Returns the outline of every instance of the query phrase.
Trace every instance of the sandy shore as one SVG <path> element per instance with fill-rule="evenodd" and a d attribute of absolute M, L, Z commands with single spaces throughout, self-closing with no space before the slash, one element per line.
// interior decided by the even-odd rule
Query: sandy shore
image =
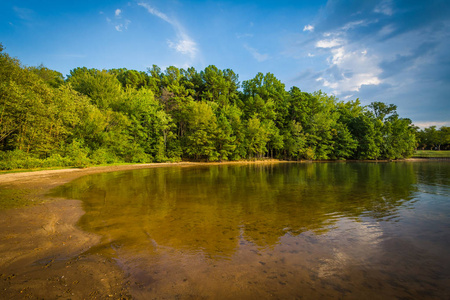
<path fill-rule="evenodd" d="M 0 210 L 0 290 L 1 298 L 10 299 L 24 298 L 41 299 L 71 298 L 76 299 L 101 299 L 105 298 L 122 299 L 133 298 L 129 293 L 131 283 L 115 261 L 88 251 L 100 242 L 101 237 L 81 230 L 75 225 L 84 212 L 80 201 L 45 197 L 50 189 L 85 175 L 98 173 L 147 168 L 174 166 L 183 167 L 205 165 L 205 163 L 193 163 L 185 162 L 174 164 L 166 163 L 95 167 L 80 169 L 66 169 L 4 174 L 0 174 L 0 189 L 26 191 L 25 195 L 30 203 L 36 204 L 20 208 Z M 278 163 L 278 161 L 249 162 L 250 163 Z M 229 164 L 242 164 L 247 162 L 230 162 Z"/>

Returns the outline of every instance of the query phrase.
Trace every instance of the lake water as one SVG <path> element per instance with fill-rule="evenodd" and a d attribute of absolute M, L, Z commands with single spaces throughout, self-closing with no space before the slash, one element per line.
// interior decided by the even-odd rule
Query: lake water
<path fill-rule="evenodd" d="M 86 213 L 77 224 L 83 229 L 103 236 L 102 243 L 88 252 L 115 259 L 127 275 L 130 292 L 137 298 L 148 299 L 327 299 L 450 299 L 450 162 L 400 162 L 396 163 L 295 163 L 203 166 L 183 167 L 178 166 L 99 174 L 82 177 L 53 191 L 53 195 L 82 200 Z"/>

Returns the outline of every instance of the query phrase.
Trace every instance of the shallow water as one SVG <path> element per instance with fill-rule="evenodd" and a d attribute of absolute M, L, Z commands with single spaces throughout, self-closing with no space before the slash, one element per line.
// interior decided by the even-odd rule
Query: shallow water
<path fill-rule="evenodd" d="M 102 235 L 102 244 L 89 251 L 114 258 L 127 274 L 129 288 L 135 298 L 230 299 L 265 299 L 269 298 L 290 299 L 312 298 L 379 299 L 393 298 L 430 299 L 448 299 L 450 295 L 450 262 L 448 251 L 450 244 L 450 163 L 444 162 L 396 163 L 320 163 L 306 164 L 288 163 L 268 165 L 224 165 L 185 167 L 169 167 L 89 175 L 76 180 L 53 191 L 52 195 L 83 200 L 86 213 L 79 222 L 81 229 Z"/>

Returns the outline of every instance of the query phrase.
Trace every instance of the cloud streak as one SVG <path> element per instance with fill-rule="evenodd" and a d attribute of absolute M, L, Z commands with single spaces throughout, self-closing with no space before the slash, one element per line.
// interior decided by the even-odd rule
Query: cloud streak
<path fill-rule="evenodd" d="M 13 9 L 19 18 L 25 21 L 32 21 L 34 13 L 34 11 L 30 9 L 26 8 L 23 8 L 14 6 Z"/>
<path fill-rule="evenodd" d="M 268 58 L 269 60 L 269 55 L 267 54 L 262 54 L 256 49 L 251 47 L 246 44 L 245 43 L 244 47 L 258 62 L 262 62 L 267 60 Z"/>
<path fill-rule="evenodd" d="M 161 12 L 147 3 L 142 2 L 137 4 L 144 8 L 151 14 L 166 22 L 172 26 L 175 32 L 177 37 L 176 41 L 168 40 L 167 42 L 169 47 L 182 54 L 188 56 L 192 59 L 196 58 L 198 51 L 198 47 L 196 42 L 187 34 L 185 29 L 176 19 L 168 17 L 165 13 Z"/>

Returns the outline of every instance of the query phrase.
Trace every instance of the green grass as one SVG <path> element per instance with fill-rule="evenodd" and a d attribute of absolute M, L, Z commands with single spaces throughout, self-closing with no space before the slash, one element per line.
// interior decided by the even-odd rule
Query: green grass
<path fill-rule="evenodd" d="M 417 158 L 450 158 L 450 151 L 443 151 L 425 150 L 419 150 L 415 152 L 412 157 Z"/>

